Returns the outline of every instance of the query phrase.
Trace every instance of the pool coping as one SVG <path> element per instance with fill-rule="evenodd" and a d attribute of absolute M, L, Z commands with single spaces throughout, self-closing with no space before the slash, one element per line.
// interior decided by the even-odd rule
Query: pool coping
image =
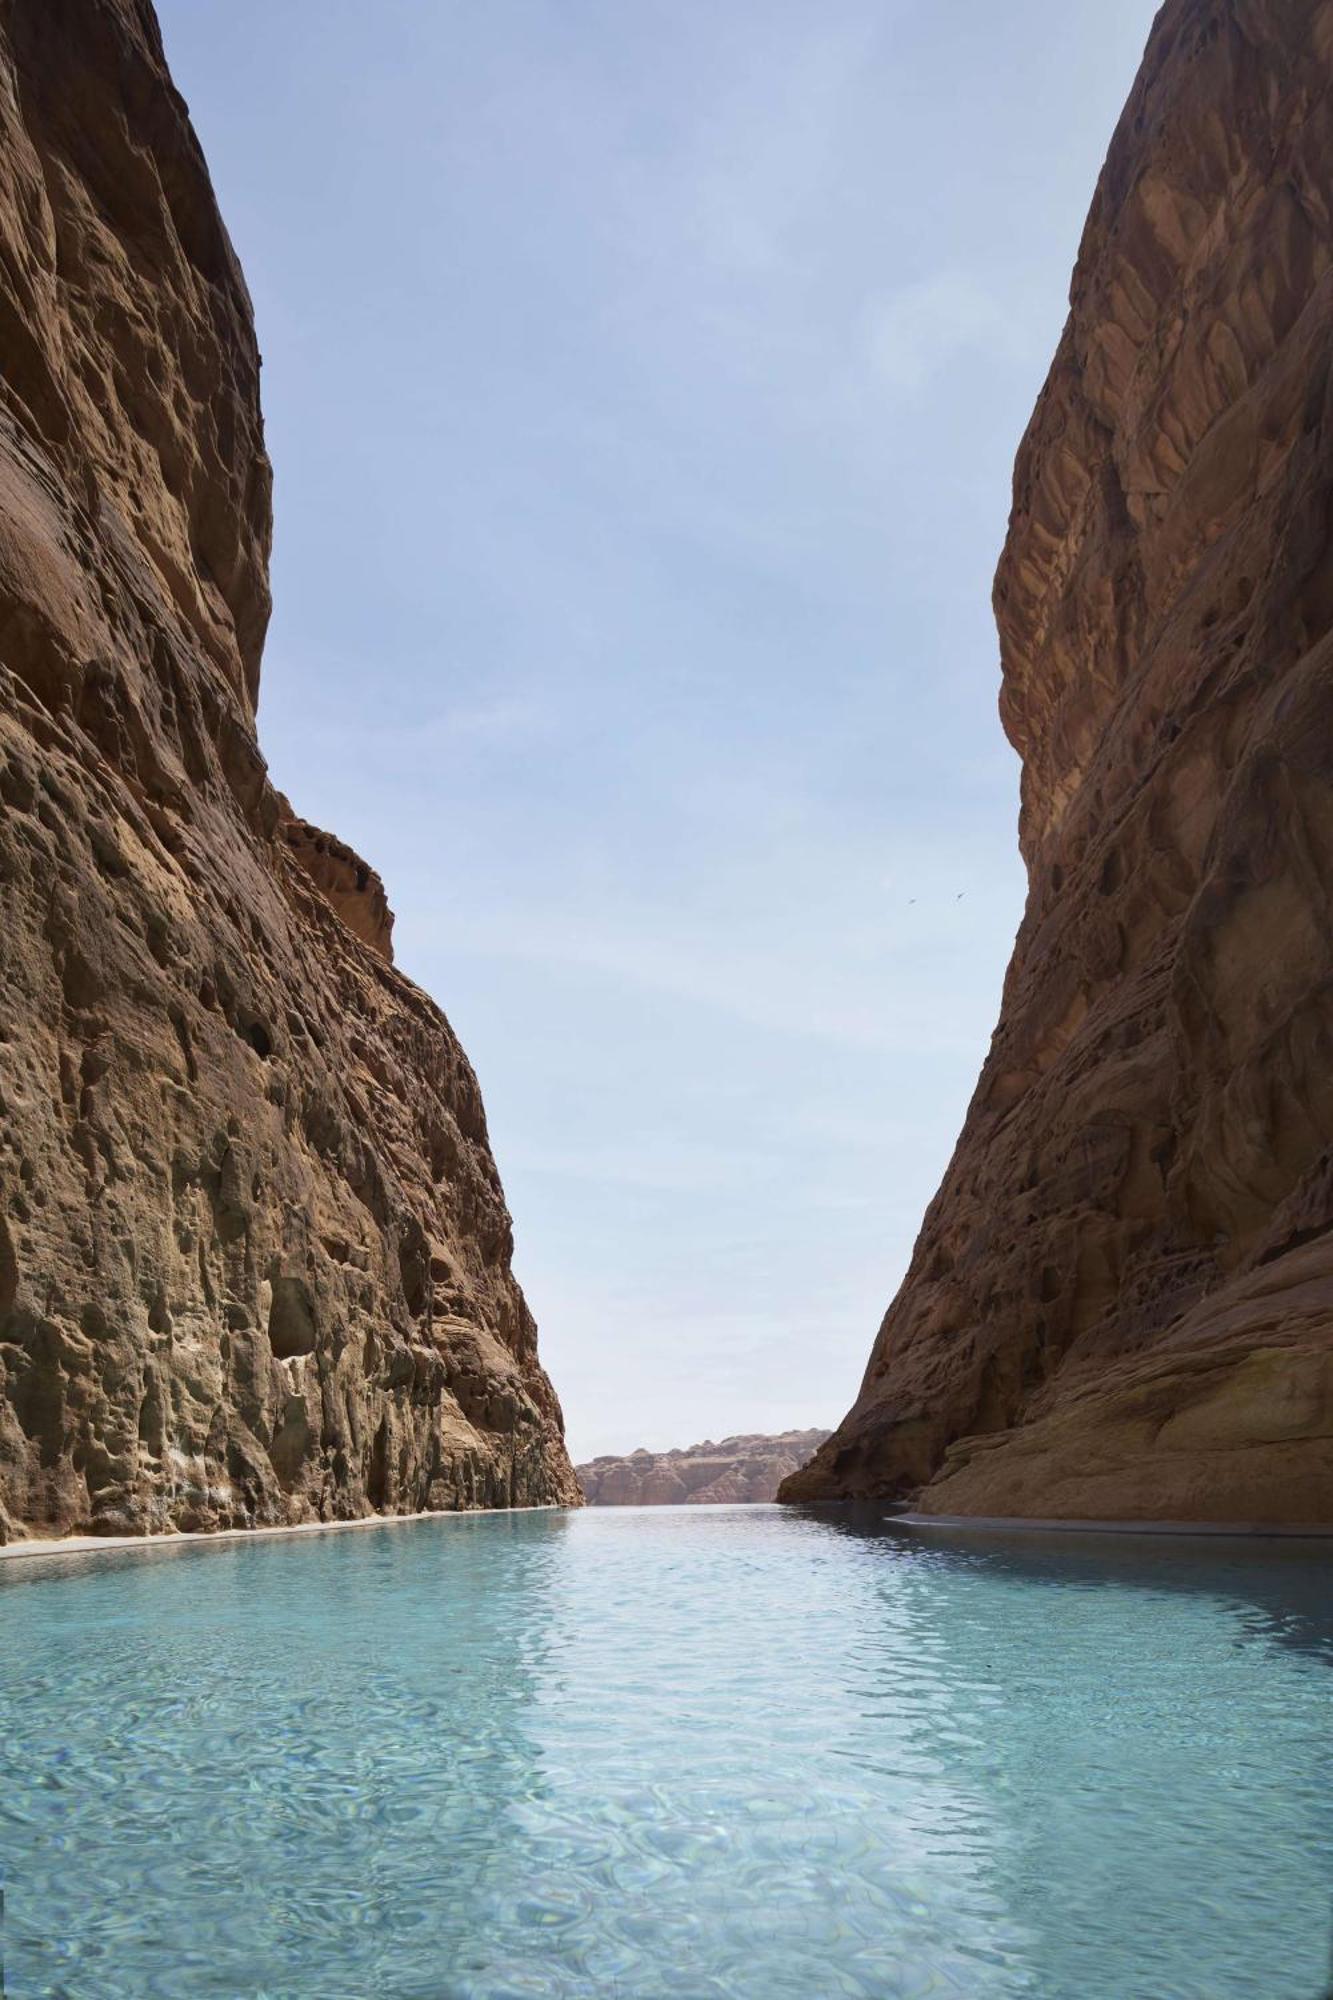
<path fill-rule="evenodd" d="M 885 1514 L 884 1521 L 913 1528 L 938 1528 L 952 1531 L 1088 1533 L 1169 1537 L 1307 1540 L 1333 1540 L 1333 1524 L 1302 1524 L 1193 1521 L 1184 1520 L 1082 1519 L 1063 1517 L 1000 1517 L 934 1514 L 910 1512 Z"/>
<path fill-rule="evenodd" d="M 135 1535 L 109 1536 L 87 1535 L 59 1537 L 27 1537 L 0 1545 L 0 1562 L 46 1556 L 85 1555 L 133 1550 L 166 1549 L 339 1532 L 349 1530 L 392 1527 L 425 1521 L 458 1521 L 485 1516 L 524 1516 L 537 1513 L 582 1511 L 561 1503 L 543 1503 L 530 1507 L 423 1510 L 406 1514 L 372 1514 L 335 1521 L 314 1521 L 214 1530 L 166 1530 Z"/>

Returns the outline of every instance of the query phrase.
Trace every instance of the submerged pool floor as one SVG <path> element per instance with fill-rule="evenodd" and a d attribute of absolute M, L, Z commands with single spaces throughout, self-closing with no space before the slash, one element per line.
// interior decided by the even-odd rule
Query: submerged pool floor
<path fill-rule="evenodd" d="M 0 1564 L 0 1842 L 4 1871 L 3 1965 L 6 2000 L 212 2000 L 722 2000 L 936 2000 L 1316 2000 L 1328 1987 L 1333 1891 L 1333 1561 L 1326 1546 L 929 1536 L 760 1508 L 450 1517 L 359 1534 Z"/>

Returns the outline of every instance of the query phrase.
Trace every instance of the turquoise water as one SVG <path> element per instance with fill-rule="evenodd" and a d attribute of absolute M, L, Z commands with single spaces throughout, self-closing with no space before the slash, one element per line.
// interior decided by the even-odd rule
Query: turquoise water
<path fill-rule="evenodd" d="M 585 2000 L 813 2000 L 957 1995 L 970 2000 L 1314 2000 L 1328 1984 L 1333 1865 L 1333 1565 L 1317 1545 L 1187 1544 L 1101 1538 L 928 1540 L 759 1508 L 449 1518 L 348 1534 L 0 1566 L 5 1996 L 278 2000 Z"/>

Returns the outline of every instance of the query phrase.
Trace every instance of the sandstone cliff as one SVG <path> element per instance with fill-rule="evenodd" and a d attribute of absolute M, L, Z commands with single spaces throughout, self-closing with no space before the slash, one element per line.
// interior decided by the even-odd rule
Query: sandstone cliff
<path fill-rule="evenodd" d="M 1333 1516 L 1333 451 L 1333 7 L 1328 0 L 1167 0 L 1096 191 L 1072 284 L 1070 319 L 1016 463 L 1013 517 L 996 584 L 1006 730 L 1024 760 L 1020 829 L 1030 888 L 996 1033 L 954 1159 L 924 1224 L 906 1281 L 882 1325 L 855 1408 L 784 1499 L 912 1494 L 934 1512 L 1329 1521 Z"/>
<path fill-rule="evenodd" d="M 0 1534 L 227 1526 L 421 1509 L 576 1500 L 557 1402 L 537 1359 L 534 1325 L 509 1268 L 511 1232 L 473 1073 L 442 1015 L 391 963 L 388 910 L 379 880 L 346 846 L 299 821 L 268 782 L 253 723 L 268 596 L 269 497 L 250 306 L 183 103 L 171 86 L 149 0 L 4 0 L 0 7 L 0 1253 Z"/>
<path fill-rule="evenodd" d="M 627 1456 L 605 1455 L 575 1468 L 585 1497 L 590 1505 L 615 1506 L 743 1503 L 755 1504 L 774 1501 L 783 1478 L 796 1471 L 829 1435 L 826 1430 L 814 1429 L 770 1435 L 744 1434 L 655 1455 L 642 1448 Z"/>

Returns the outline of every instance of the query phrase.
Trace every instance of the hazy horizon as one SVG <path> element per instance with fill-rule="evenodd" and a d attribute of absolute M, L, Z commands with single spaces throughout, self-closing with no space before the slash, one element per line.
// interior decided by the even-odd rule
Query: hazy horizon
<path fill-rule="evenodd" d="M 577 1457 L 837 1424 L 949 1155 L 988 1042 L 1025 886 L 1016 848 L 1017 762 L 1001 735 L 990 579 L 1005 530 L 1013 456 L 1058 338 L 1082 220 L 1155 9 L 1147 0 L 1023 0 L 1001 14 L 979 0 L 737 4 L 385 4 L 368 18 L 352 1 L 158 0 L 167 54 L 193 115 L 255 301 L 275 493 L 274 618 L 264 662 L 260 736 L 276 784 L 381 870 L 396 914 L 396 958 L 447 1012 L 480 1077 L 524 1283 Z"/>

